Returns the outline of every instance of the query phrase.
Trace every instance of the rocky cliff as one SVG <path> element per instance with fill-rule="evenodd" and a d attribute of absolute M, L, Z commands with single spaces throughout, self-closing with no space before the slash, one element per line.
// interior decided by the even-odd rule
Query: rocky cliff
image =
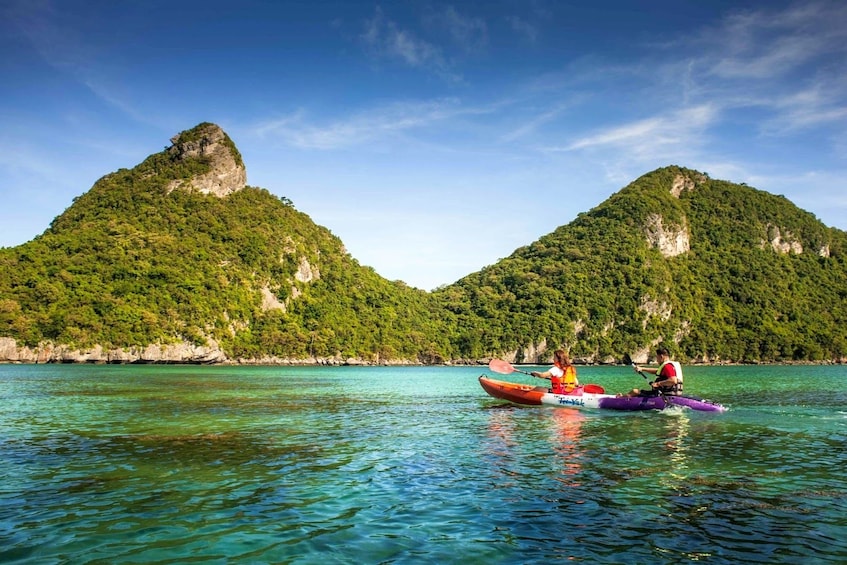
<path fill-rule="evenodd" d="M 246 184 L 246 170 L 240 154 L 232 141 L 219 126 L 209 123 L 203 123 L 192 129 L 182 132 L 171 139 L 172 145 L 166 152 L 176 161 L 184 161 L 190 159 L 197 159 L 207 164 L 211 170 L 206 173 L 172 181 L 168 187 L 169 191 L 177 189 L 195 190 L 201 193 L 224 197 L 243 188 Z"/>

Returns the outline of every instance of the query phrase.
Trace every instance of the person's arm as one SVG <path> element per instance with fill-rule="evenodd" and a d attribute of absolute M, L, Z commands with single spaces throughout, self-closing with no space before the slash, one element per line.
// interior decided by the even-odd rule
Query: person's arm
<path fill-rule="evenodd" d="M 544 378 L 548 380 L 550 380 L 552 375 L 551 375 L 550 371 L 545 371 L 547 372 L 531 372 L 530 375 L 535 377 Z"/>
<path fill-rule="evenodd" d="M 670 377 L 660 380 L 653 381 L 651 384 L 653 388 L 672 388 L 676 384 L 677 380 L 675 376 L 670 376 Z"/>

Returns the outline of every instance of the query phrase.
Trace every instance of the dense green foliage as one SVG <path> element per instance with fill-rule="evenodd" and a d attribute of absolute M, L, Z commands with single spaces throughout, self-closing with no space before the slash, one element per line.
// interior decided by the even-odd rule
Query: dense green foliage
<path fill-rule="evenodd" d="M 620 360 L 621 354 L 662 342 L 671 346 L 680 358 L 708 360 L 768 361 L 844 359 L 847 347 L 847 233 L 827 227 L 783 198 L 744 186 L 714 180 L 690 170 L 670 166 L 641 177 L 596 208 L 501 261 L 437 293 L 457 326 L 459 356 L 475 357 L 490 352 L 524 351 L 539 343 L 567 347 L 576 358 Z M 690 233 L 690 251 L 667 257 L 647 241 L 647 231 L 657 213 L 666 229 Z M 803 252 L 776 252 L 769 242 L 779 235 L 801 244 Z M 670 189 L 678 178 L 690 179 L 693 189 L 674 196 Z"/>
<path fill-rule="evenodd" d="M 0 333 L 33 345 L 43 340 L 85 347 L 98 343 L 111 348 L 184 340 L 201 344 L 211 337 L 236 356 L 259 357 L 267 355 L 300 358 L 319 356 L 416 358 L 420 352 L 444 350 L 444 344 L 431 343 L 426 335 L 437 335 L 427 293 L 385 280 L 350 257 L 335 236 L 265 190 L 248 187 L 224 199 L 179 191 L 166 195 L 136 181 L 130 172 L 105 178 L 52 224 L 51 230 L 19 248 L 0 250 Z M 280 304 L 288 304 L 287 311 L 261 309 L 261 288 L 268 288 Z M 303 283 L 294 277 L 304 263 L 320 277 Z"/>
<path fill-rule="evenodd" d="M 430 309 L 431 296 L 402 283 L 387 281 L 349 256 L 338 238 L 292 207 L 288 199 L 278 199 L 265 190 L 247 187 L 223 199 L 180 190 L 167 193 L 168 181 L 206 172 L 208 165 L 200 160 L 174 161 L 167 151 L 149 157 L 138 167 L 105 176 L 52 223 L 51 228 L 31 242 L 15 248 L 0 249 L 0 333 L 32 347 L 45 340 L 84 348 L 98 343 L 108 348 L 186 341 L 202 345 L 212 338 L 231 355 L 252 358 L 271 356 L 298 358 L 339 357 L 439 360 L 438 353 L 448 350 L 445 333 Z M 267 289 L 285 309 L 262 309 L 262 289 Z"/>
<path fill-rule="evenodd" d="M 263 189 L 247 187 L 224 198 L 168 188 L 170 181 L 208 172 L 209 164 L 200 159 L 177 159 L 168 150 L 151 156 L 132 170 L 123 169 L 102 178 L 31 243 L 0 250 L 0 335 L 30 346 L 45 342 L 80 347 L 131 348 L 156 343 L 217 343 L 232 358 L 408 360 L 427 363 L 510 354 L 532 357 L 539 346 L 568 348 L 574 357 L 604 361 L 665 341 L 679 357 L 709 360 L 763 361 L 843 359 L 847 353 L 847 233 L 825 226 L 783 198 L 672 166 L 643 176 L 594 209 L 503 260 L 431 294 L 383 278 L 348 255 L 339 239 L 291 205 Z M 683 231 L 690 236 L 690 250 L 667 258 L 647 239 L 659 216 L 664 231 Z M 802 252 L 778 253 L 769 243 L 780 238 L 802 246 Z M 670 189 L 682 177 L 691 185 L 676 197 Z M 181 133 L 181 141 L 191 140 L 197 129 Z"/>

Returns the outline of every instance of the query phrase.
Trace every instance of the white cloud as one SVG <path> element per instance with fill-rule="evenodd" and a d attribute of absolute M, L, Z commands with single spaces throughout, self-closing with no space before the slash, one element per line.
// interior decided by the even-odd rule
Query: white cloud
<path fill-rule="evenodd" d="M 725 19 L 722 26 L 716 30 L 707 30 L 701 39 L 710 45 L 713 59 L 710 66 L 712 74 L 724 78 L 761 79 L 784 76 L 813 60 L 834 55 L 843 57 L 847 50 L 847 8 L 844 4 L 831 2 L 813 2 L 798 5 L 781 12 L 766 9 L 737 13 Z"/>
<path fill-rule="evenodd" d="M 458 117 L 491 112 L 491 108 L 465 108 L 457 98 L 444 98 L 430 101 L 416 102 L 399 102 L 361 112 L 323 125 L 317 125 L 309 122 L 306 113 L 302 110 L 280 119 L 268 121 L 253 128 L 254 133 L 261 137 L 275 137 L 292 146 L 304 149 L 316 149 L 325 150 L 356 146 L 365 142 L 389 139 L 404 132 L 415 130 L 422 130 L 437 124 L 442 124 Z"/>
<path fill-rule="evenodd" d="M 771 114 L 760 118 L 760 131 L 771 135 L 787 133 L 793 129 L 844 119 L 843 109 L 847 104 L 847 5 L 835 2 L 800 3 L 784 11 L 764 9 L 732 13 L 717 25 L 683 37 L 667 46 L 667 58 L 656 63 L 655 77 L 663 78 L 662 87 L 673 92 L 675 84 L 685 104 L 710 104 L 723 110 L 754 108 Z"/>
<path fill-rule="evenodd" d="M 650 152 L 660 146 L 672 144 L 693 143 L 695 137 L 715 121 L 719 114 L 713 106 L 706 104 L 683 109 L 610 128 L 600 132 L 577 139 L 562 149 L 555 149 L 569 151 L 606 146 L 624 146 L 635 148 L 640 152 Z"/>
<path fill-rule="evenodd" d="M 549 109 L 546 109 L 525 122 L 520 126 L 501 136 L 501 140 L 505 142 L 510 142 L 518 139 L 523 138 L 535 133 L 540 127 L 554 120 L 561 115 L 568 105 L 560 103 Z"/>
<path fill-rule="evenodd" d="M 847 121 L 847 77 L 843 76 L 836 77 L 824 77 L 803 84 L 792 89 L 788 89 L 773 101 L 772 105 L 777 114 L 771 121 L 766 124 L 767 129 L 780 133 L 789 133 L 793 130 L 817 126 L 835 125 Z"/>

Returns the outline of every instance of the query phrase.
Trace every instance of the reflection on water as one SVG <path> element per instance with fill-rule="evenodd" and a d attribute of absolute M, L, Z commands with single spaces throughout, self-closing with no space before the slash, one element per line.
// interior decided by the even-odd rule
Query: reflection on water
<path fill-rule="evenodd" d="M 560 481 L 563 485 L 576 487 L 580 485 L 580 473 L 582 469 L 582 459 L 586 456 L 580 446 L 581 438 L 581 427 L 586 417 L 580 410 L 566 408 L 552 410 L 551 419 L 553 423 L 551 441 L 554 450 L 562 464 L 561 471 L 556 480 Z"/>
<path fill-rule="evenodd" d="M 663 425 L 664 431 L 660 437 L 668 457 L 668 462 L 665 474 L 661 475 L 662 484 L 670 489 L 677 487 L 683 481 L 689 479 L 688 456 L 691 448 L 689 434 L 690 421 L 689 410 L 675 407 L 663 412 L 661 420 Z"/>

